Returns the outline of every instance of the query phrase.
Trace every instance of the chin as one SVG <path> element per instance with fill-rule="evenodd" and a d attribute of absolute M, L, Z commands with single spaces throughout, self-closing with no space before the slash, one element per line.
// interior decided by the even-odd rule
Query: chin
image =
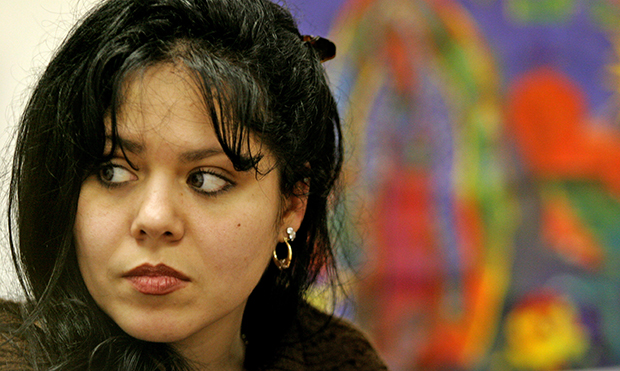
<path fill-rule="evenodd" d="M 137 313 L 130 315 L 124 313 L 117 316 L 112 315 L 111 318 L 125 333 L 137 339 L 150 342 L 168 343 L 180 341 L 188 337 L 192 332 L 191 322 L 179 320 L 178 316 L 171 313 Z"/>
<path fill-rule="evenodd" d="M 160 343 L 171 343 L 180 341 L 188 337 L 188 334 L 183 333 L 173 326 L 162 326 L 161 324 L 157 326 L 141 327 L 134 327 L 128 328 L 120 327 L 129 335 L 137 339 L 144 341 Z"/>

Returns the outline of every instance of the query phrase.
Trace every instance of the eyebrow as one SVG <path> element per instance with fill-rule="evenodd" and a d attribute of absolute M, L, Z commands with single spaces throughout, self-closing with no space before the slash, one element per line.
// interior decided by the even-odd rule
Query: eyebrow
<path fill-rule="evenodd" d="M 189 163 L 199 161 L 206 158 L 217 155 L 223 154 L 225 152 L 219 148 L 207 148 L 209 149 L 204 149 L 188 151 L 181 154 L 180 158 L 183 163 Z"/>
<path fill-rule="evenodd" d="M 192 150 L 181 153 L 179 157 L 183 163 L 189 163 L 199 161 L 206 158 L 222 154 L 225 152 L 220 148 L 207 148 L 205 149 Z M 117 137 L 116 139 L 118 146 L 131 153 L 138 155 L 144 152 L 145 146 L 138 142 L 123 138 Z M 109 135 L 106 140 L 112 141 L 112 139 Z"/>
<path fill-rule="evenodd" d="M 106 140 L 111 142 L 115 141 L 117 145 L 117 149 L 121 147 L 123 151 L 128 151 L 135 154 L 141 154 L 144 150 L 144 146 L 140 143 L 130 140 L 119 137 L 112 138 L 111 136 L 106 136 Z"/>

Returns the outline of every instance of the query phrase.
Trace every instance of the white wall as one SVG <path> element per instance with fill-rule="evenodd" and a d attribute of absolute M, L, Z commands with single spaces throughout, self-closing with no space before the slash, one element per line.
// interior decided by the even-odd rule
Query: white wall
<path fill-rule="evenodd" d="M 2 198 L 0 198 L 2 216 L 0 220 L 2 235 L 0 242 L 0 296 L 6 297 L 15 292 L 15 284 L 8 260 L 8 251 L 6 239 L 5 216 L 6 192 L 8 181 L 10 154 L 10 139 L 27 98 L 31 87 L 56 48 L 80 16 L 86 12 L 98 0 L 0 0 L 2 7 L 0 14 L 0 155 L 0 181 Z"/>

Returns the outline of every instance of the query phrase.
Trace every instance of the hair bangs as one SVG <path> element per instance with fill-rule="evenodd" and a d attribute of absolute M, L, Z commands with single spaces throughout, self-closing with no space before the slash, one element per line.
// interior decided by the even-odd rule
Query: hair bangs
<path fill-rule="evenodd" d="M 97 152 L 91 154 L 94 166 L 109 161 L 118 148 L 125 154 L 118 132 L 118 118 L 121 113 L 126 100 L 126 93 L 130 82 L 148 69 L 159 64 L 170 63 L 186 70 L 202 99 L 206 115 L 210 118 L 214 131 L 223 150 L 237 171 L 247 171 L 253 168 L 258 173 L 266 173 L 274 168 L 259 169 L 259 164 L 264 155 L 264 148 L 269 146 L 262 134 L 272 119 L 268 107 L 268 94 L 256 78 L 249 72 L 247 67 L 234 62 L 232 57 L 224 57 L 212 52 L 206 47 L 193 40 L 180 39 L 170 43 L 167 48 L 160 45 L 144 45 L 129 54 L 109 79 L 105 74 L 98 75 L 96 80 L 107 80 L 109 85 L 101 88 L 109 103 L 104 109 L 105 116 L 97 120 L 98 124 L 85 125 L 90 127 L 99 126 L 99 130 L 90 130 L 90 137 L 84 139 L 84 143 L 97 143 L 85 150 Z M 153 49 L 159 49 L 161 54 L 157 58 L 153 58 Z M 100 66 L 97 70 L 107 70 L 109 66 Z M 118 63 L 112 59 L 108 62 L 113 65 Z M 125 155 L 126 160 L 131 164 Z"/>
<path fill-rule="evenodd" d="M 247 66 L 240 66 L 229 59 L 204 50 L 197 50 L 189 44 L 185 54 L 180 57 L 198 87 L 203 98 L 205 109 L 211 120 L 217 138 L 224 151 L 238 171 L 246 171 L 253 168 L 259 173 L 259 163 L 263 157 L 263 146 L 268 145 L 263 138 L 264 129 L 270 118 L 267 94 L 257 80 L 248 70 Z"/>

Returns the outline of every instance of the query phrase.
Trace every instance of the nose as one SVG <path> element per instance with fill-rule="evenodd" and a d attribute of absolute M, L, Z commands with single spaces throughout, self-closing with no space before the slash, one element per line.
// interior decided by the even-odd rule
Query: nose
<path fill-rule="evenodd" d="M 136 214 L 131 226 L 131 235 L 138 240 L 144 240 L 148 239 L 157 240 L 163 240 L 169 242 L 174 242 L 182 239 L 185 232 L 183 219 L 180 214 L 182 207 L 182 194 L 175 195 L 172 188 L 164 181 L 154 180 L 146 184 L 139 199 Z"/>

